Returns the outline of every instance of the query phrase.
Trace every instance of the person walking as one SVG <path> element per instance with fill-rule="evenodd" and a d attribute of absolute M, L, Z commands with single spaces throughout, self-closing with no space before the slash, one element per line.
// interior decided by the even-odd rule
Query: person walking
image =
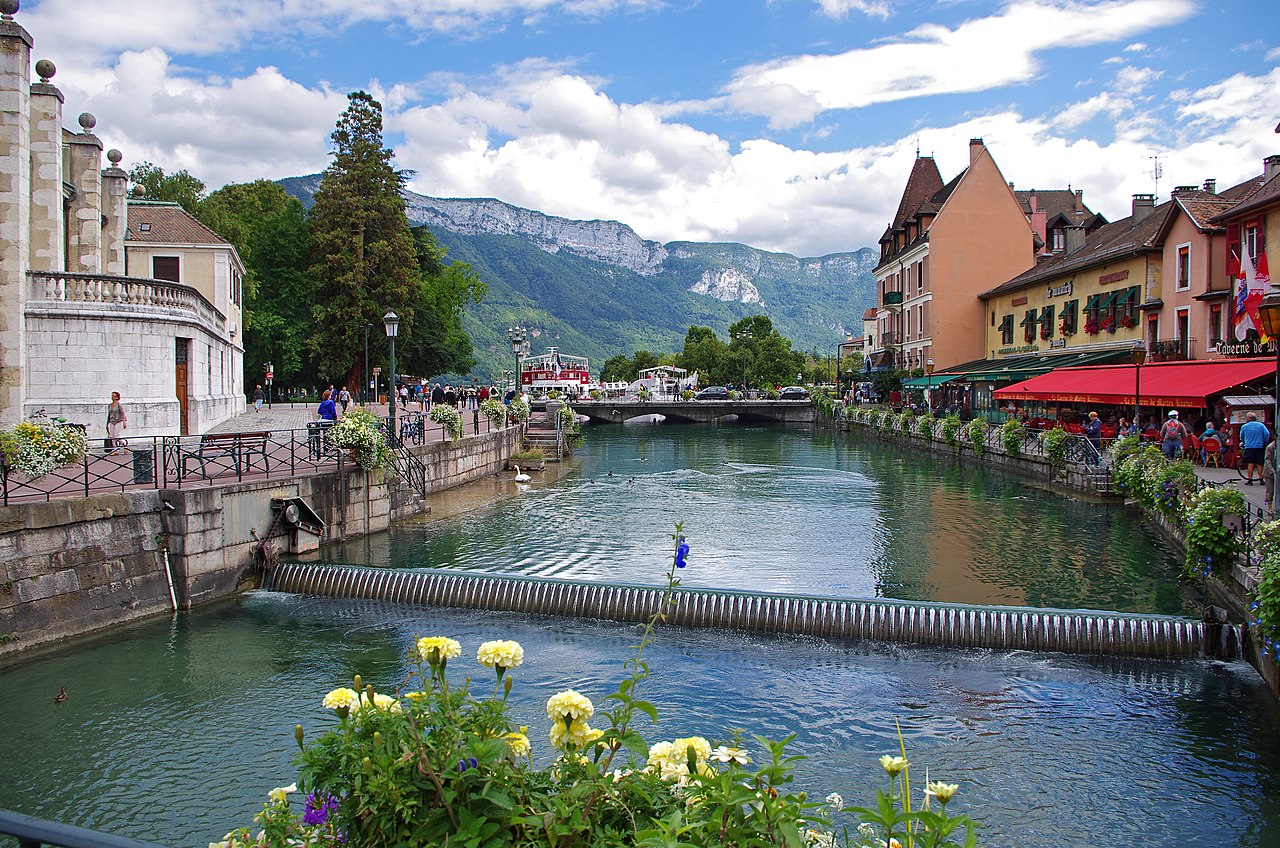
<path fill-rule="evenodd" d="M 253 396 L 254 406 L 255 412 L 261 412 L 262 405 L 265 399 L 265 395 L 262 387 L 260 384 L 256 386 Z"/>
<path fill-rule="evenodd" d="M 445 405 L 457 410 L 458 400 L 457 394 L 452 386 L 448 386 L 443 393 L 443 402 Z"/>
<path fill-rule="evenodd" d="M 1183 442 L 1187 435 L 1186 427 L 1179 421 L 1179 414 L 1177 410 L 1173 410 L 1168 413 L 1168 419 L 1159 431 L 1162 451 L 1165 457 L 1171 460 L 1176 460 L 1181 457 Z"/>
<path fill-rule="evenodd" d="M 445 402 L 445 394 L 443 389 L 439 383 L 433 385 L 430 395 L 430 402 L 432 407 Z"/>
<path fill-rule="evenodd" d="M 1097 464 L 1100 458 L 1101 450 L 1101 436 L 1102 424 L 1097 412 L 1093 411 L 1089 413 L 1088 419 L 1083 428 L 1085 438 L 1095 450 L 1087 455 L 1087 464 Z"/>
<path fill-rule="evenodd" d="M 338 400 L 341 406 L 342 415 L 346 413 L 349 404 L 351 400 L 351 396 L 345 384 L 341 389 L 338 396 Z"/>
<path fill-rule="evenodd" d="M 121 454 L 125 443 L 124 432 L 127 428 L 127 416 L 121 402 L 121 394 L 114 390 L 111 394 L 111 401 L 107 410 L 106 423 L 108 455 Z"/>
<path fill-rule="evenodd" d="M 1262 477 L 1262 469 L 1266 446 L 1270 438 L 1270 432 L 1265 424 L 1257 420 L 1256 412 L 1249 412 L 1246 416 L 1246 422 L 1239 431 L 1240 444 L 1243 452 L 1241 462 L 1247 464 L 1245 485 L 1254 485 L 1254 468 L 1259 468 L 1259 482 L 1263 482 Z"/>

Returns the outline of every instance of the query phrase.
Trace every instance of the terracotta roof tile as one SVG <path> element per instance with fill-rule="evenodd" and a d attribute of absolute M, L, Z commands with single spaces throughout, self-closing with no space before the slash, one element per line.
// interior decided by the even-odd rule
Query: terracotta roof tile
<path fill-rule="evenodd" d="M 132 201 L 128 202 L 128 226 L 126 241 L 166 244 L 192 244 L 229 245 L 228 241 L 207 227 L 177 204 L 152 201 Z"/>
<path fill-rule="evenodd" d="M 1014 194 L 1026 215 L 1032 215 L 1030 199 L 1035 196 L 1037 209 L 1046 213 L 1047 219 L 1052 219 L 1060 214 L 1073 223 L 1079 223 L 1089 218 L 1093 213 L 1079 198 L 1075 191 L 1069 189 L 1055 190 L 1032 190 L 1016 190 Z M 1076 209 L 1078 200 L 1080 208 Z"/>
<path fill-rule="evenodd" d="M 897 229 L 911 216 L 916 213 L 922 203 L 943 187 L 943 182 L 933 157 L 917 157 L 914 163 L 890 229 Z"/>
<path fill-rule="evenodd" d="M 1259 184 L 1252 186 L 1253 189 L 1236 203 L 1217 216 L 1215 220 L 1219 221 L 1261 208 L 1280 201 L 1280 173 L 1263 183 L 1259 180 Z"/>
<path fill-rule="evenodd" d="M 875 319 L 877 314 L 876 308 L 872 307 L 864 310 L 863 316 L 863 320 L 868 320 Z"/>

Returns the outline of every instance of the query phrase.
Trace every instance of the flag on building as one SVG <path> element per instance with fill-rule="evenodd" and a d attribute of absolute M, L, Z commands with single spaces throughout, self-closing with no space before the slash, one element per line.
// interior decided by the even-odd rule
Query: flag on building
<path fill-rule="evenodd" d="M 1250 329 L 1256 330 L 1262 342 L 1267 342 L 1270 338 L 1266 335 L 1259 313 L 1259 307 L 1270 288 L 1270 281 L 1265 251 L 1259 253 L 1256 267 L 1247 247 L 1242 246 L 1240 258 L 1240 272 L 1237 278 L 1237 288 L 1233 321 L 1237 340 L 1245 340 Z"/>

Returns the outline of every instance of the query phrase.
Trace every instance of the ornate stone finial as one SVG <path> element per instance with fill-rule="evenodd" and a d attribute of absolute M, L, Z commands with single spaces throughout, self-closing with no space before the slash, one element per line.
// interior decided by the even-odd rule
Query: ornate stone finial
<path fill-rule="evenodd" d="M 40 78 L 40 83 L 47 83 L 56 74 L 56 67 L 54 63 L 47 59 L 41 59 L 36 62 L 35 67 L 36 72 Z"/>
<path fill-rule="evenodd" d="M 132 195 L 137 198 L 142 198 L 145 194 L 145 188 L 139 184 L 135 184 L 131 191 Z"/>
<path fill-rule="evenodd" d="M 111 163 L 113 167 L 118 167 L 123 158 L 122 152 L 118 149 L 112 148 L 107 151 L 107 158 Z"/>
<path fill-rule="evenodd" d="M 96 125 L 96 120 L 95 116 L 88 112 L 80 113 L 78 120 L 79 124 L 86 133 L 91 132 Z"/>
<path fill-rule="evenodd" d="M 20 7 L 18 0 L 0 0 L 0 19 L 7 21 L 12 21 L 14 13 L 17 13 Z"/>

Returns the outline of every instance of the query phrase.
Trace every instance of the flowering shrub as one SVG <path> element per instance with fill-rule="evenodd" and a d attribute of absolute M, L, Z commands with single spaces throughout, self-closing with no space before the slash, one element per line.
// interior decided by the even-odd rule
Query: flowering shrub
<path fill-rule="evenodd" d="M 962 424 L 958 416 L 953 414 L 947 416 L 943 421 L 941 429 L 941 439 L 951 446 L 958 446 L 959 442 L 959 434 L 961 430 Z"/>
<path fill-rule="evenodd" d="M 734 389 L 729 392 L 729 400 L 743 400 L 743 395 L 742 391 Z"/>
<path fill-rule="evenodd" d="M 910 434 L 914 428 L 915 414 L 909 409 L 905 409 L 898 417 L 897 424 L 899 429 L 906 434 Z"/>
<path fill-rule="evenodd" d="M 480 406 L 480 410 L 491 423 L 494 427 L 500 427 L 505 424 L 507 416 L 507 408 L 500 400 L 493 398 L 488 398 Z"/>
<path fill-rule="evenodd" d="M 385 441 L 378 418 L 365 408 L 356 408 L 343 415 L 339 421 L 330 429 L 328 438 L 330 444 L 336 447 L 349 450 L 358 465 L 366 470 L 371 470 L 388 465 L 391 461 L 391 452 Z"/>
<path fill-rule="evenodd" d="M 33 477 L 39 477 L 47 474 L 58 468 L 78 462 L 84 455 L 87 449 L 86 437 L 80 429 L 49 421 L 23 421 L 11 428 L 0 432 L 0 450 L 12 470 Z"/>
<path fill-rule="evenodd" d="M 589 396 L 591 400 L 600 400 L 603 396 L 601 390 L 593 388 L 589 390 Z M 689 395 L 692 395 L 691 391 Z"/>
<path fill-rule="evenodd" d="M 647 388 L 642 387 L 638 391 L 638 399 L 643 402 L 652 399 L 653 393 Z"/>
<path fill-rule="evenodd" d="M 966 433 L 976 455 L 981 456 L 985 453 L 986 447 L 986 436 L 988 429 L 988 423 L 985 419 L 976 418 L 970 421 L 966 429 Z"/>
<path fill-rule="evenodd" d="M 747 848 L 837 844 L 832 820 L 844 809 L 843 799 L 833 794 L 820 806 L 790 787 L 796 757 L 786 754 L 787 742 L 734 733 L 720 745 L 697 735 L 647 743 L 635 725 L 641 715 L 657 720 L 656 708 L 640 696 L 650 671 L 644 655 L 673 600 L 691 550 L 677 524 L 665 591 L 639 640 L 621 683 L 599 709 L 586 694 L 567 688 L 546 700 L 547 738 L 554 760 L 537 768 L 528 727 L 513 727 L 506 707 L 516 671 L 525 662 L 524 648 L 508 639 L 483 642 L 475 659 L 492 673 L 493 690 L 479 695 L 484 684 L 450 680 L 450 663 L 463 655 L 461 643 L 444 635 L 418 638 L 408 650 L 410 670 L 394 696 L 376 692 L 357 675 L 352 686 L 331 690 L 321 703 L 334 717 L 309 744 L 301 724 L 296 727 L 300 769 L 298 783 L 275 790 L 255 821 L 262 828 L 256 837 L 243 827 L 210 848 L 325 846 L 454 846 L 458 848 L 559 846 L 740 846 Z M 946 837 L 964 827 L 973 845 L 973 821 L 945 813 L 958 787 L 940 782 L 929 783 L 922 804 L 913 809 L 905 754 L 880 760 L 890 780 L 888 793 L 877 791 L 876 808 L 850 810 L 864 819 L 859 829 L 862 844 L 956 845 Z M 306 795 L 300 811 L 290 805 L 290 794 Z"/>
<path fill-rule="evenodd" d="M 1244 516 L 1247 506 L 1243 493 L 1233 488 L 1220 487 L 1202 489 L 1189 500 L 1187 507 L 1186 555 L 1184 572 L 1188 577 L 1207 576 L 1213 572 L 1224 573 L 1243 546 L 1234 531 L 1224 526 L 1223 517 L 1227 515 Z"/>
<path fill-rule="evenodd" d="M 932 439 L 934 435 L 934 429 L 937 420 L 931 413 L 927 413 L 916 420 L 916 432 Z"/>
<path fill-rule="evenodd" d="M 1007 455 L 1016 458 L 1021 456 L 1023 442 L 1026 435 L 1026 429 L 1017 419 L 1009 418 L 1001 427 L 1001 440 Z"/>
<path fill-rule="evenodd" d="M 432 421 L 443 425 L 451 441 L 459 441 L 463 436 L 463 423 L 461 415 L 456 408 L 446 404 L 436 404 L 431 408 L 429 416 Z"/>
<path fill-rule="evenodd" d="M 528 421 L 530 412 L 528 404 L 517 398 L 511 401 L 507 408 L 510 419 L 520 424 L 524 424 Z"/>
<path fill-rule="evenodd" d="M 1069 440 L 1069 434 L 1061 427 L 1056 427 L 1041 434 L 1041 442 L 1043 446 L 1045 455 L 1051 467 L 1056 469 L 1065 466 L 1067 444 Z"/>
<path fill-rule="evenodd" d="M 1258 553 L 1259 576 L 1254 598 L 1250 604 L 1250 626 L 1255 629 L 1261 646 L 1260 651 L 1263 655 L 1280 656 L 1280 520 L 1274 520 L 1256 525 L 1254 532 L 1254 546 Z"/>

